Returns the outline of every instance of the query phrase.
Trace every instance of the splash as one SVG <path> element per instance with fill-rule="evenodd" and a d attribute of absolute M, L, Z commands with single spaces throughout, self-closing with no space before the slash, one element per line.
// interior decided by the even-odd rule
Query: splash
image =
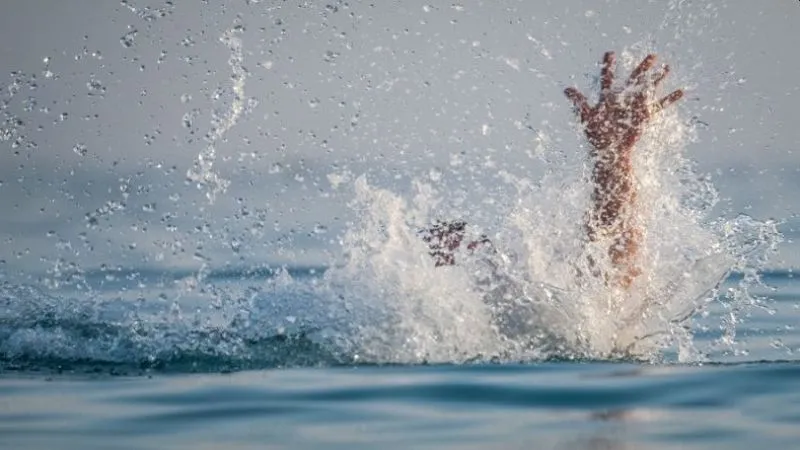
<path fill-rule="evenodd" d="M 719 199 L 711 181 L 684 156 L 686 145 L 694 140 L 693 130 L 675 110 L 665 113 L 638 145 L 635 158 L 641 221 L 645 226 L 643 274 L 628 293 L 609 289 L 587 261 L 608 265 L 607 244 L 586 242 L 583 225 L 589 197 L 587 150 L 553 149 L 559 137 L 539 131 L 537 154 L 547 167 L 542 179 L 530 179 L 503 172 L 495 174 L 505 188 L 485 188 L 476 180 L 474 189 L 464 188 L 456 195 L 441 189 L 443 174 L 432 170 L 428 181 L 414 180 L 411 196 L 373 185 L 363 176 L 354 181 L 351 207 L 357 218 L 341 237 L 341 252 L 323 277 L 302 280 L 285 273 L 240 295 L 217 285 L 203 273 L 191 280 L 192 287 L 170 297 L 173 302 L 150 313 L 86 299 L 72 301 L 6 285 L 0 286 L 0 367 L 6 361 L 96 361 L 150 367 L 171 363 L 195 365 L 212 360 L 213 366 L 251 368 L 293 365 L 537 360 L 543 358 L 631 358 L 657 361 L 675 349 L 683 362 L 703 358 L 693 339 L 693 321 L 714 306 L 724 311 L 719 321 L 722 338 L 714 345 L 738 351 L 737 326 L 750 309 L 765 306 L 751 291 L 760 284 L 758 275 L 781 239 L 774 222 L 761 222 L 749 217 L 715 217 L 713 211 Z M 217 145 L 245 113 L 243 53 L 239 27 L 231 29 L 220 38 L 232 53 L 228 62 L 233 71 L 232 101 L 226 113 L 214 116 L 207 144 L 187 174 L 214 201 L 230 184 L 215 171 Z M 467 220 L 471 235 L 489 234 L 497 253 L 457 253 L 458 266 L 436 267 L 418 233 L 440 217 Z M 23 144 L 22 123 L 8 113 L 5 101 L 0 107 L 5 120 L 0 140 Z M 203 304 L 188 314 L 181 296 L 204 290 Z M 735 287 L 722 291 L 719 284 L 734 270 L 744 275 Z M 58 262 L 51 272 L 60 280 L 75 270 Z M 350 173 L 329 176 L 333 185 L 349 183 Z M 466 211 L 464 204 L 485 205 L 493 211 Z M 496 199 L 497 192 L 512 192 L 511 198 Z M 498 218 L 482 229 L 491 214 Z M 463 197 L 475 195 L 478 201 L 469 202 Z M 16 95 L 16 84 L 7 95 Z M 74 274 L 83 281 L 82 270 Z"/>
<path fill-rule="evenodd" d="M 198 188 L 205 189 L 208 200 L 213 203 L 217 196 L 224 193 L 231 182 L 214 171 L 213 167 L 217 158 L 217 144 L 231 128 L 235 127 L 245 110 L 245 94 L 244 90 L 247 73 L 243 65 L 243 48 L 241 39 L 237 35 L 242 32 L 242 28 L 238 26 L 226 31 L 219 39 L 231 52 L 228 63 L 232 71 L 231 77 L 233 98 L 229 108 L 221 117 L 215 113 L 212 119 L 212 127 L 206 136 L 207 145 L 198 155 L 194 165 L 186 173 L 188 180 L 197 183 Z"/>
<path fill-rule="evenodd" d="M 667 350 L 675 350 L 681 362 L 703 358 L 692 342 L 692 319 L 717 303 L 728 312 L 719 325 L 725 334 L 718 344 L 735 347 L 735 324 L 745 309 L 759 306 L 759 300 L 748 293 L 758 282 L 758 270 L 764 267 L 781 238 L 774 222 L 761 222 L 746 216 L 731 218 L 712 217 L 712 210 L 719 200 L 710 178 L 698 172 L 683 154 L 687 144 L 695 139 L 693 130 L 676 111 L 665 111 L 638 144 L 633 161 L 639 195 L 638 220 L 645 230 L 641 266 L 644 272 L 627 291 L 609 286 L 599 273 L 611 272 L 607 241 L 589 242 L 585 235 L 584 218 L 589 205 L 589 170 L 588 149 L 579 149 L 579 157 L 550 161 L 543 179 L 531 180 L 503 173 L 501 178 L 517 193 L 511 206 L 497 215 L 503 218 L 492 233 L 496 254 L 459 254 L 457 266 L 436 268 L 417 232 L 437 220 L 449 198 L 423 182 L 415 180 L 413 199 L 370 185 L 363 176 L 355 184 L 354 210 L 359 218 L 342 238 L 343 257 L 326 276 L 351 304 L 352 352 L 374 360 L 395 362 L 454 361 L 491 357 L 510 359 L 546 357 L 603 359 L 614 358 L 660 360 Z M 737 287 L 721 294 L 720 285 L 733 270 L 747 274 Z M 622 59 L 630 65 L 637 59 L 629 54 Z"/>
<path fill-rule="evenodd" d="M 0 282 L 0 371 L 12 371 L 131 374 L 153 371 L 170 372 L 209 372 L 283 367 L 345 364 L 352 360 L 331 347 L 322 345 L 319 337 L 312 338 L 315 329 L 310 323 L 320 323 L 323 318 L 312 314 L 308 317 L 294 316 L 300 312 L 291 308 L 310 311 L 308 289 L 304 289 L 302 281 L 307 275 L 278 270 L 260 275 L 268 277 L 255 286 L 233 287 L 205 283 L 211 299 L 210 305 L 188 299 L 193 276 L 175 276 L 173 289 L 152 288 L 163 284 L 163 280 L 136 277 L 140 296 L 134 302 L 116 296 L 126 288 L 111 291 L 111 297 L 82 293 L 77 299 L 61 292 L 57 297 L 36 287 Z"/>
<path fill-rule="evenodd" d="M 343 346 L 357 359 L 399 363 L 418 361 L 463 361 L 479 355 L 493 353 L 498 342 L 496 332 L 491 328 L 490 313 L 479 293 L 473 290 L 470 279 L 461 267 L 446 267 L 436 268 L 417 232 L 426 222 L 437 195 L 433 188 L 422 183 L 417 183 L 417 196 L 410 202 L 390 191 L 371 187 L 363 176 L 355 181 L 355 198 L 350 206 L 360 213 L 360 223 L 346 234 L 342 240 L 346 255 L 341 263 L 327 272 L 325 285 L 346 303 L 341 311 L 347 311 L 348 332 L 344 334 Z"/>

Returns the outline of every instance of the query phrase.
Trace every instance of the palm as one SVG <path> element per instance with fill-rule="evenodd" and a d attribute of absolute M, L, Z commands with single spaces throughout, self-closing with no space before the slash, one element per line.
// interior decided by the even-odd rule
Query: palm
<path fill-rule="evenodd" d="M 624 86 L 615 89 L 612 87 L 614 79 L 614 52 L 607 52 L 604 57 L 601 75 L 601 90 L 598 104 L 593 107 L 589 105 L 584 95 L 574 88 L 565 89 L 565 94 L 573 103 L 585 128 L 585 133 L 589 141 L 595 149 L 602 150 L 614 147 L 621 149 L 630 149 L 640 137 L 653 112 L 659 110 L 680 99 L 684 93 L 678 89 L 655 103 L 652 98 L 657 87 L 669 72 L 669 66 L 664 66 L 660 72 L 654 74 L 648 73 L 655 61 L 655 55 L 648 55 L 630 75 Z"/>

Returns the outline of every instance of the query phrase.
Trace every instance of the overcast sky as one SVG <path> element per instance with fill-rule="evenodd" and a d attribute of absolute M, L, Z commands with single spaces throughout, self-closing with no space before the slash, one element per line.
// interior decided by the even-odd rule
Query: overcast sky
<path fill-rule="evenodd" d="M 680 115 L 698 124 L 698 139 L 685 150 L 701 172 L 710 172 L 724 200 L 720 212 L 786 220 L 783 230 L 792 238 L 800 203 L 799 79 L 800 5 L 795 1 L 592 1 L 336 2 L 250 1 L 209 2 L 8 0 L 0 4 L 0 183 L 1 271 L 14 276 L 53 271 L 91 270 L 104 266 L 194 268 L 205 262 L 216 267 L 264 262 L 324 263 L 349 215 L 346 204 L 352 197 L 347 179 L 367 172 L 377 184 L 407 191 L 411 180 L 459 159 L 463 167 L 494 167 L 469 176 L 476 195 L 489 195 L 492 176 L 500 170 L 536 178 L 546 166 L 534 152 L 537 130 L 553 138 L 555 151 L 572 152 L 579 146 L 562 88 L 571 84 L 590 90 L 604 50 L 654 51 L 674 68 L 669 85 L 688 89 Z M 186 177 L 202 153 L 208 162 L 213 149 L 213 172 L 231 183 L 213 202 Z M 800 265 L 799 248 L 786 243 L 774 265 Z M 342 176 L 345 182 L 335 189 L 330 174 Z M 221 121 L 235 119 L 229 130 Z"/>

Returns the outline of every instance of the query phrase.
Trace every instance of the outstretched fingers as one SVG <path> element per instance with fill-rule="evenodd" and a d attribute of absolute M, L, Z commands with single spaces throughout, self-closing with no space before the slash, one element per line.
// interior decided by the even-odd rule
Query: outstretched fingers
<path fill-rule="evenodd" d="M 572 101 L 573 104 L 576 111 L 580 116 L 581 121 L 585 121 L 588 119 L 591 109 L 585 96 L 575 88 L 571 87 L 564 90 L 564 92 L 568 99 Z"/>
<path fill-rule="evenodd" d="M 643 81 L 645 72 L 647 72 L 654 64 L 656 60 L 656 54 L 649 54 L 632 72 L 628 80 L 628 85 L 640 85 Z"/>

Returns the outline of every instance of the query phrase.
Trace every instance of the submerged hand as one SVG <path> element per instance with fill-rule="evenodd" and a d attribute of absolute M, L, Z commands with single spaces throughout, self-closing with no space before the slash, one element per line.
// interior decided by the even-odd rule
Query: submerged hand
<path fill-rule="evenodd" d="M 565 90 L 565 94 L 573 103 L 585 128 L 585 133 L 590 143 L 597 150 L 614 149 L 623 151 L 630 150 L 641 136 L 646 124 L 656 112 L 679 100 L 683 95 L 683 91 L 679 89 L 657 101 L 653 100 L 655 90 L 669 72 L 669 67 L 665 65 L 657 73 L 648 73 L 657 58 L 654 54 L 648 55 L 632 72 L 624 86 L 613 89 L 615 56 L 613 52 L 607 52 L 604 56 L 601 72 L 601 90 L 598 104 L 593 107 L 589 105 L 585 96 L 576 89 L 571 87 Z"/>
<path fill-rule="evenodd" d="M 460 221 L 437 221 L 429 228 L 421 231 L 423 241 L 427 243 L 430 250 L 430 255 L 434 258 L 435 266 L 455 265 L 455 253 L 461 246 L 465 236 L 466 228 L 466 222 Z M 483 245 L 492 246 L 489 240 L 486 236 L 482 236 L 477 240 L 472 241 L 466 244 L 466 250 L 472 251 Z"/>

